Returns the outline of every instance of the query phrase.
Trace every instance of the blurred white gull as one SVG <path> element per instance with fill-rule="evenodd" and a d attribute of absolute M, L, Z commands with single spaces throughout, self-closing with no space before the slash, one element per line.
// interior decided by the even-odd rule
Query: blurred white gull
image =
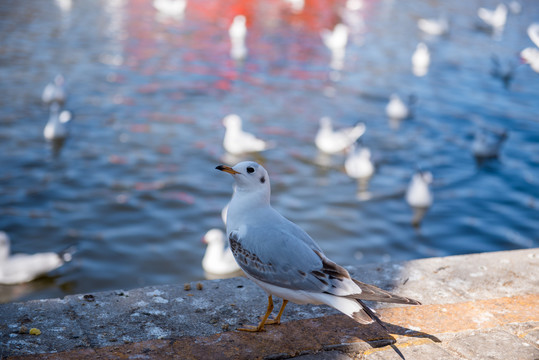
<path fill-rule="evenodd" d="M 488 130 L 484 128 L 481 128 L 476 130 L 475 136 L 472 145 L 472 151 L 474 156 L 479 160 L 484 160 L 498 157 L 502 144 L 506 140 L 507 136 L 507 132 L 504 130 Z"/>
<path fill-rule="evenodd" d="M 433 201 L 433 197 L 429 186 L 432 182 L 432 175 L 430 172 L 426 172 L 418 171 L 413 175 L 410 183 L 407 189 L 405 198 L 407 202 L 411 207 L 416 208 L 427 208 L 431 206 Z"/>
<path fill-rule="evenodd" d="M 304 9 L 305 1 L 306 0 L 285 0 L 285 2 L 289 4 L 291 9 L 293 13 L 300 13 Z"/>
<path fill-rule="evenodd" d="M 229 35 L 231 44 L 230 53 L 231 58 L 235 60 L 242 60 L 246 58 L 248 51 L 246 45 L 246 38 L 247 34 L 246 19 L 244 15 L 238 15 L 234 17 L 234 18 L 232 23 L 229 28 Z"/>
<path fill-rule="evenodd" d="M 331 60 L 330 67 L 336 70 L 340 70 L 344 67 L 344 62 L 346 47 L 348 40 L 348 28 L 345 24 L 339 23 L 334 27 L 333 31 L 326 29 L 322 29 L 320 33 L 322 40 L 325 45 L 331 52 Z"/>
<path fill-rule="evenodd" d="M 361 10 L 362 9 L 364 5 L 363 0 L 347 0 L 345 5 L 346 9 L 353 11 Z"/>
<path fill-rule="evenodd" d="M 415 76 L 424 76 L 428 71 L 430 63 L 430 53 L 428 48 L 426 44 L 422 42 L 419 42 L 412 56 L 412 70 Z"/>
<path fill-rule="evenodd" d="M 64 110 L 60 112 L 60 108 L 59 104 L 55 102 L 50 107 L 50 112 L 49 119 L 45 127 L 43 132 L 44 138 L 48 141 L 57 141 L 64 140 L 68 136 L 68 132 L 67 123 L 71 120 L 72 116 L 71 112 Z"/>
<path fill-rule="evenodd" d="M 6 232 L 0 231 L 0 284 L 10 285 L 28 282 L 46 274 L 62 265 L 67 261 L 71 261 L 71 254 L 69 253 L 62 255 L 52 252 L 48 252 L 29 255 L 30 254 L 15 254 L 10 257 L 10 240 Z"/>
<path fill-rule="evenodd" d="M 372 176 L 374 172 L 374 166 L 371 160 L 371 152 L 367 147 L 359 146 L 353 144 L 349 149 L 347 157 L 345 161 L 345 170 L 348 176 L 352 178 L 359 179 L 364 179 L 368 178 Z"/>
<path fill-rule="evenodd" d="M 219 229 L 215 228 L 210 230 L 204 235 L 203 240 L 207 245 L 206 251 L 202 261 L 202 266 L 205 272 L 213 278 L 240 273 L 241 270 L 235 260 L 232 252 L 229 246 L 227 246 L 227 241 L 224 232 Z"/>
<path fill-rule="evenodd" d="M 538 73 L 539 73 L 539 49 L 535 48 L 530 47 L 523 49 L 520 54 L 521 57 L 525 63 L 529 64 L 532 69 L 533 70 Z"/>
<path fill-rule="evenodd" d="M 55 2 L 58 7 L 64 14 L 70 12 L 72 8 L 72 0 L 55 0 Z"/>
<path fill-rule="evenodd" d="M 344 150 L 353 144 L 360 136 L 364 134 L 366 127 L 364 123 L 358 123 L 353 127 L 343 128 L 336 131 L 333 130 L 332 121 L 330 117 L 322 117 L 320 120 L 320 127 L 315 138 L 315 143 L 319 150 L 327 154 L 335 154 Z"/>
<path fill-rule="evenodd" d="M 65 82 L 64 78 L 61 74 L 57 74 L 52 82 L 47 84 L 43 91 L 42 96 L 42 100 L 45 104 L 49 105 L 56 102 L 57 103 L 62 104 L 65 102 L 66 96 L 65 87 L 64 82 Z"/>
<path fill-rule="evenodd" d="M 520 53 L 521 58 L 525 63 L 529 64 L 532 69 L 539 74 L 539 23 L 533 23 L 528 27 L 527 32 L 529 37 L 536 46 L 537 47 L 530 47 L 523 49 Z"/>
<path fill-rule="evenodd" d="M 441 17 L 437 19 L 426 19 L 422 18 L 418 20 L 417 24 L 419 29 L 425 33 L 430 35 L 437 36 L 446 35 L 449 31 L 449 23 L 446 17 Z"/>
<path fill-rule="evenodd" d="M 348 27 L 342 23 L 338 23 L 332 31 L 327 29 L 322 29 L 320 33 L 322 38 L 323 42 L 327 48 L 331 50 L 332 52 L 336 50 L 344 50 L 347 44 L 348 40 Z"/>
<path fill-rule="evenodd" d="M 167 17 L 173 18 L 174 19 L 179 20 L 183 19 L 185 11 L 187 4 L 187 0 L 153 0 L 153 5 L 156 10 L 161 14 Z"/>
<path fill-rule="evenodd" d="M 500 32 L 504 28 L 507 18 L 507 14 L 508 10 L 506 5 L 502 3 L 497 5 L 496 10 L 492 10 L 484 8 L 478 8 L 478 15 L 480 19 L 481 19 L 496 32 Z"/>
<path fill-rule="evenodd" d="M 242 130 L 242 120 L 237 114 L 230 114 L 223 119 L 223 124 L 226 128 L 223 143 L 224 148 L 229 154 L 236 155 L 253 152 L 257 152 L 265 150 L 271 147 L 271 143 L 265 141 L 257 138 L 252 134 Z"/>
<path fill-rule="evenodd" d="M 388 103 L 386 107 L 386 112 L 387 116 L 391 119 L 398 120 L 402 120 L 408 118 L 410 115 L 410 111 L 407 105 L 403 101 L 397 94 L 392 94 Z"/>
<path fill-rule="evenodd" d="M 232 43 L 237 42 L 244 42 L 247 34 L 246 19 L 244 15 L 236 15 L 233 20 L 228 30 L 230 39 Z"/>
<path fill-rule="evenodd" d="M 527 32 L 527 33 L 529 37 L 536 46 L 539 47 L 539 23 L 533 23 L 528 27 Z"/>

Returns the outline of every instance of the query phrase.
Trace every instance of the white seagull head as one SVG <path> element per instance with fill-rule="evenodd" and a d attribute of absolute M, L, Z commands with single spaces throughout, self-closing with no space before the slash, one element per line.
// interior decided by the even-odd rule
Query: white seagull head
<path fill-rule="evenodd" d="M 270 187 L 270 183 L 269 176 L 265 168 L 257 163 L 252 161 L 245 161 L 239 163 L 233 167 L 222 165 L 217 166 L 216 169 L 229 173 L 233 176 L 236 184 L 235 192 L 250 193 L 260 193 L 269 203 Z"/>
<path fill-rule="evenodd" d="M 223 120 L 223 124 L 228 130 L 228 128 L 235 129 L 241 129 L 242 121 L 240 117 L 235 114 L 231 114 L 226 116 Z"/>
<path fill-rule="evenodd" d="M 223 233 L 220 229 L 214 228 L 215 229 L 211 229 L 204 235 L 203 240 L 206 244 L 217 244 L 224 245 L 223 234 Z"/>

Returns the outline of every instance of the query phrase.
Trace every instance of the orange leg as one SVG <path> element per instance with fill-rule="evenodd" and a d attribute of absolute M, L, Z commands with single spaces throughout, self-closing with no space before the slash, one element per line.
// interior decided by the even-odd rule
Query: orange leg
<path fill-rule="evenodd" d="M 280 320 L 286 306 L 288 302 L 288 300 L 283 299 L 283 302 L 279 311 L 278 315 L 273 319 L 269 319 L 264 323 L 267 324 L 280 324 Z"/>
<path fill-rule="evenodd" d="M 257 332 L 264 331 L 264 325 L 266 322 L 273 309 L 273 302 L 272 297 L 270 294 L 268 297 L 268 305 L 267 310 L 260 323 L 256 326 L 247 325 L 246 327 L 242 328 L 238 328 L 238 330 L 242 331 Z"/>

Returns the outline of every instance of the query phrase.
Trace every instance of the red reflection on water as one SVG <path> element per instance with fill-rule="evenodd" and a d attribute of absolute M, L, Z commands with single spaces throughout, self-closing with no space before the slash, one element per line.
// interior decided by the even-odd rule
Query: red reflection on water
<path fill-rule="evenodd" d="M 270 91 L 279 91 L 275 78 L 288 82 L 286 86 L 297 86 L 304 90 L 319 90 L 321 82 L 327 81 L 331 54 L 322 43 L 320 33 L 321 29 L 332 29 L 337 23 L 341 22 L 346 0 L 306 0 L 302 12 L 293 12 L 288 3 L 283 0 L 265 0 L 261 1 L 245 0 L 224 1 L 218 0 L 189 0 L 183 20 L 159 20 L 151 2 L 146 0 L 133 0 L 126 2 L 126 36 L 123 42 L 125 64 L 133 71 L 152 78 L 151 82 L 139 84 L 136 89 L 138 93 L 150 95 L 160 93 L 172 101 L 182 100 L 191 92 L 216 93 L 233 91 L 236 82 L 266 88 Z M 246 60 L 240 64 L 230 58 L 230 44 L 228 29 L 235 16 L 240 14 L 246 16 L 248 32 L 246 42 L 248 53 Z M 365 0 L 360 17 L 366 18 L 377 0 Z"/>
<path fill-rule="evenodd" d="M 242 0 L 231 1 L 209 0 L 188 1 L 185 18 L 181 21 L 173 21 L 163 24 L 156 21 L 154 17 L 156 11 L 148 0 L 134 0 L 127 3 L 128 18 L 125 45 L 129 65 L 148 75 L 164 70 L 181 70 L 197 74 L 216 74 L 230 80 L 237 78 L 237 73 L 228 78 L 225 74 L 236 65 L 229 57 L 229 48 L 228 29 L 234 17 L 240 14 L 246 16 L 248 29 L 247 44 L 249 51 L 248 58 L 262 57 L 268 62 L 282 60 L 283 56 L 289 60 L 304 62 L 311 61 L 318 56 L 316 49 L 322 47 L 319 32 L 325 28 L 331 29 L 342 20 L 340 15 L 344 8 L 345 0 L 306 0 L 304 10 L 298 13 L 292 12 L 289 5 L 282 0 L 266 0 L 262 1 Z M 310 78 L 310 72 L 301 73 L 301 69 L 294 72 L 298 79 Z M 372 2 L 365 1 L 363 13 L 372 7 Z M 210 68 L 208 64 L 218 65 Z M 152 64 L 145 63 L 153 59 Z M 258 67 L 250 70 L 259 71 Z"/>

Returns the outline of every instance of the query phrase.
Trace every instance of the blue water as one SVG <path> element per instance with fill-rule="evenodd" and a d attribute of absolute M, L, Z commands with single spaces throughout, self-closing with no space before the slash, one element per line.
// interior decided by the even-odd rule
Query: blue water
<path fill-rule="evenodd" d="M 346 265 L 535 247 L 539 246 L 539 75 L 520 62 L 519 51 L 533 45 L 526 34 L 527 25 L 539 19 L 539 2 L 522 0 L 522 14 L 510 14 L 500 39 L 478 29 L 477 7 L 495 8 L 497 1 L 364 1 L 363 8 L 346 17 L 354 26 L 341 71 L 330 69 L 330 54 L 320 40 L 319 30 L 336 25 L 345 1 L 307 1 L 303 13 L 293 14 L 282 0 L 246 1 L 190 0 L 183 21 L 159 17 L 149 1 L 76 0 L 63 12 L 54 0 L 18 1 L 6 0 L 0 8 L 0 229 L 11 235 L 13 252 L 31 253 L 75 248 L 74 260 L 40 280 L 24 285 L 0 287 L 0 301 L 64 296 L 68 294 L 169 283 L 181 284 L 205 278 L 200 264 L 205 249 L 200 239 L 209 228 L 223 227 L 219 212 L 232 196 L 232 178 L 213 169 L 220 163 L 232 164 L 242 159 L 228 159 L 222 147 L 222 117 L 233 112 L 243 117 L 245 129 L 275 143 L 276 147 L 252 158 L 264 164 L 271 176 L 273 206 L 308 232 L 334 261 Z M 368 126 L 363 143 L 369 147 L 378 166 L 363 196 L 358 195 L 358 184 L 343 172 L 344 155 L 332 156 L 324 167 L 313 141 L 320 116 L 331 116 L 338 127 L 362 121 Z M 58 73 L 65 75 L 69 95 L 65 107 L 74 113 L 71 135 L 58 157 L 53 157 L 42 135 L 49 111 L 40 101 L 42 89 Z M 412 211 L 404 200 L 404 190 L 417 166 L 434 173 L 434 203 L 417 229 L 411 225 Z M 509 135 L 498 158 L 478 165 L 470 150 L 475 129 L 481 126 L 507 130 Z M 248 15 L 248 58 L 240 65 L 230 59 L 227 28 L 236 13 Z M 393 125 L 385 116 L 385 104 L 393 91 L 405 96 L 416 95 L 412 118 Z M 436 17 L 443 12 L 452 21 L 449 37 L 426 38 L 415 25 L 419 17 Z M 418 79 L 411 72 L 410 58 L 418 41 L 425 41 L 431 50 L 431 65 L 427 75 Z M 492 55 L 516 66 L 509 88 L 491 74 Z"/>

